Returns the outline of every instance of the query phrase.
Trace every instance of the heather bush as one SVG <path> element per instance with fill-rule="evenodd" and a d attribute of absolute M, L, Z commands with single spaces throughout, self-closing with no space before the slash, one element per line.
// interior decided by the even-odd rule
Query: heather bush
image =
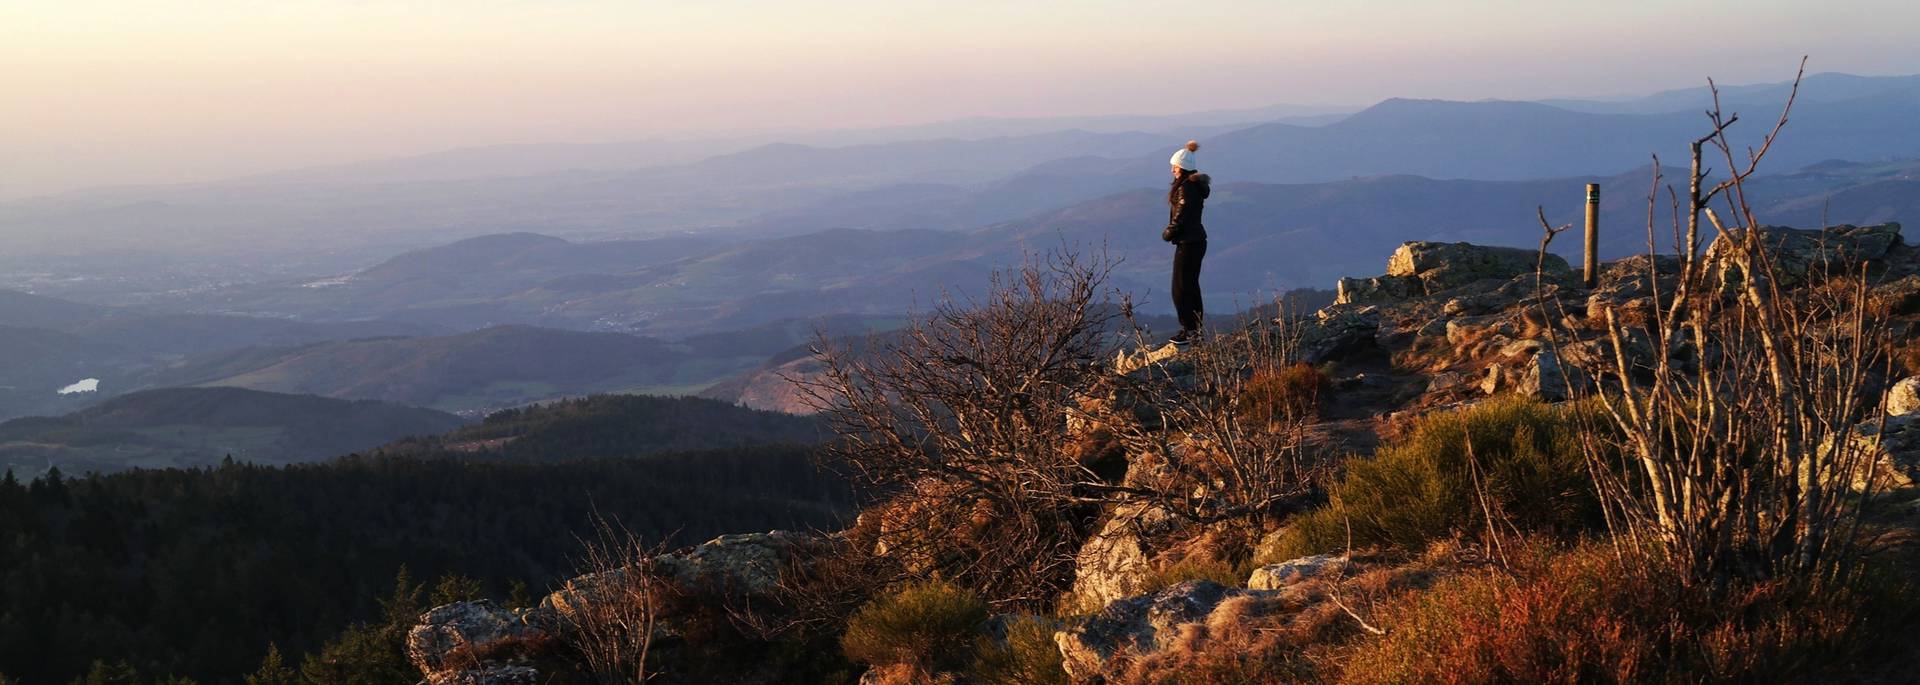
<path fill-rule="evenodd" d="M 1353 546 L 1388 545 L 1418 551 L 1429 542 L 1457 535 L 1484 537 L 1490 525 L 1503 535 L 1515 530 L 1573 533 L 1602 525 L 1572 412 L 1585 411 L 1577 407 L 1549 405 L 1520 396 L 1495 398 L 1465 409 L 1431 414 L 1417 420 L 1405 436 L 1380 448 L 1372 457 L 1349 460 L 1343 478 L 1331 489 L 1328 505 L 1296 518 L 1276 543 L 1263 549 L 1261 563 L 1344 549 L 1350 540 Z"/>
<path fill-rule="evenodd" d="M 1911 586 L 1872 576 L 1844 586 L 1817 588 L 1780 581 L 1737 585 L 1720 594 L 1704 588 L 1671 583 L 1671 570 L 1643 565 L 1644 555 L 1619 556 L 1610 546 L 1590 545 L 1566 551 L 1531 547 L 1511 571 L 1492 569 L 1457 576 L 1388 604 L 1379 620 L 1390 628 L 1384 637 L 1359 636 L 1341 661 L 1341 683 L 1523 683 L 1878 682 L 1858 670 L 1860 666 L 1891 661 L 1913 648 L 1914 636 L 1902 628 L 1920 617 L 1920 605 Z"/>

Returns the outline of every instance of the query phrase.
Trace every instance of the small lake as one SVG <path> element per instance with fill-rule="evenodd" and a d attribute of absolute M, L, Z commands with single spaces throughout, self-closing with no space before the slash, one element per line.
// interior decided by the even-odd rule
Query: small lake
<path fill-rule="evenodd" d="M 66 395 L 80 393 L 86 393 L 98 391 L 100 380 L 96 378 L 86 378 L 64 387 L 58 391 L 58 395 Z"/>

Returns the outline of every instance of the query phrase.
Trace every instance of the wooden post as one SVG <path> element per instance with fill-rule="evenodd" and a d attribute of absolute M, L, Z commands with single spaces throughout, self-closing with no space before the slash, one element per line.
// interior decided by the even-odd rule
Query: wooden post
<path fill-rule="evenodd" d="M 1596 287 L 1598 276 L 1598 245 L 1600 185 L 1595 182 L 1586 185 L 1586 204 L 1585 223 L 1584 286 L 1590 289 Z"/>

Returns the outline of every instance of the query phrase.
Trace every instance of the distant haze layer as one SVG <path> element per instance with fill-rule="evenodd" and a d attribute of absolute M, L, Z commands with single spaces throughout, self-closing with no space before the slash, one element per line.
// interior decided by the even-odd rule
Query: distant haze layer
<path fill-rule="evenodd" d="M 1531 1 L 1298 3 L 1224 0 L 1203 3 L 863 0 L 811 4 L 752 0 L 672 4 L 613 0 L 422 2 L 177 0 L 140 2 L 0 2 L 0 146 L 0 199 L 99 185 L 190 181 L 474 145 L 526 142 L 636 140 L 901 124 L 978 116 L 1016 117 L 1183 112 L 1287 103 L 1364 105 L 1389 96 L 1465 99 L 1594 96 L 1698 84 L 1708 74 L 1727 82 L 1778 81 L 1801 54 L 1813 54 L 1815 70 L 1872 74 L 1910 71 L 1920 58 L 1909 28 L 1920 23 L 1920 4 L 1891 0 L 1809 3 L 1787 0 L 1577 3 Z"/>

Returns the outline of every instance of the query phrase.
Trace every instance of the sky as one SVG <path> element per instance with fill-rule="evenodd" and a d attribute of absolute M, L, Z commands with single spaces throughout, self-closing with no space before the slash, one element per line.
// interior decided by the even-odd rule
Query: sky
<path fill-rule="evenodd" d="M 657 2 L 653 0 L 0 0 L 0 200 L 93 186 L 209 180 L 251 173 L 499 143 L 620 141 L 931 122 L 958 118 L 1170 113 L 1291 103 L 1363 105 L 1393 96 L 1462 99 L 1627 95 L 1701 84 L 1708 75 L 1727 83 L 1786 81 L 1803 53 L 1812 56 L 1810 71 L 1882 75 L 1920 72 L 1920 3 L 1903 0 L 1611 0 L 1607 2 L 1544 0 L 1077 1 L 907 0 Z"/>

